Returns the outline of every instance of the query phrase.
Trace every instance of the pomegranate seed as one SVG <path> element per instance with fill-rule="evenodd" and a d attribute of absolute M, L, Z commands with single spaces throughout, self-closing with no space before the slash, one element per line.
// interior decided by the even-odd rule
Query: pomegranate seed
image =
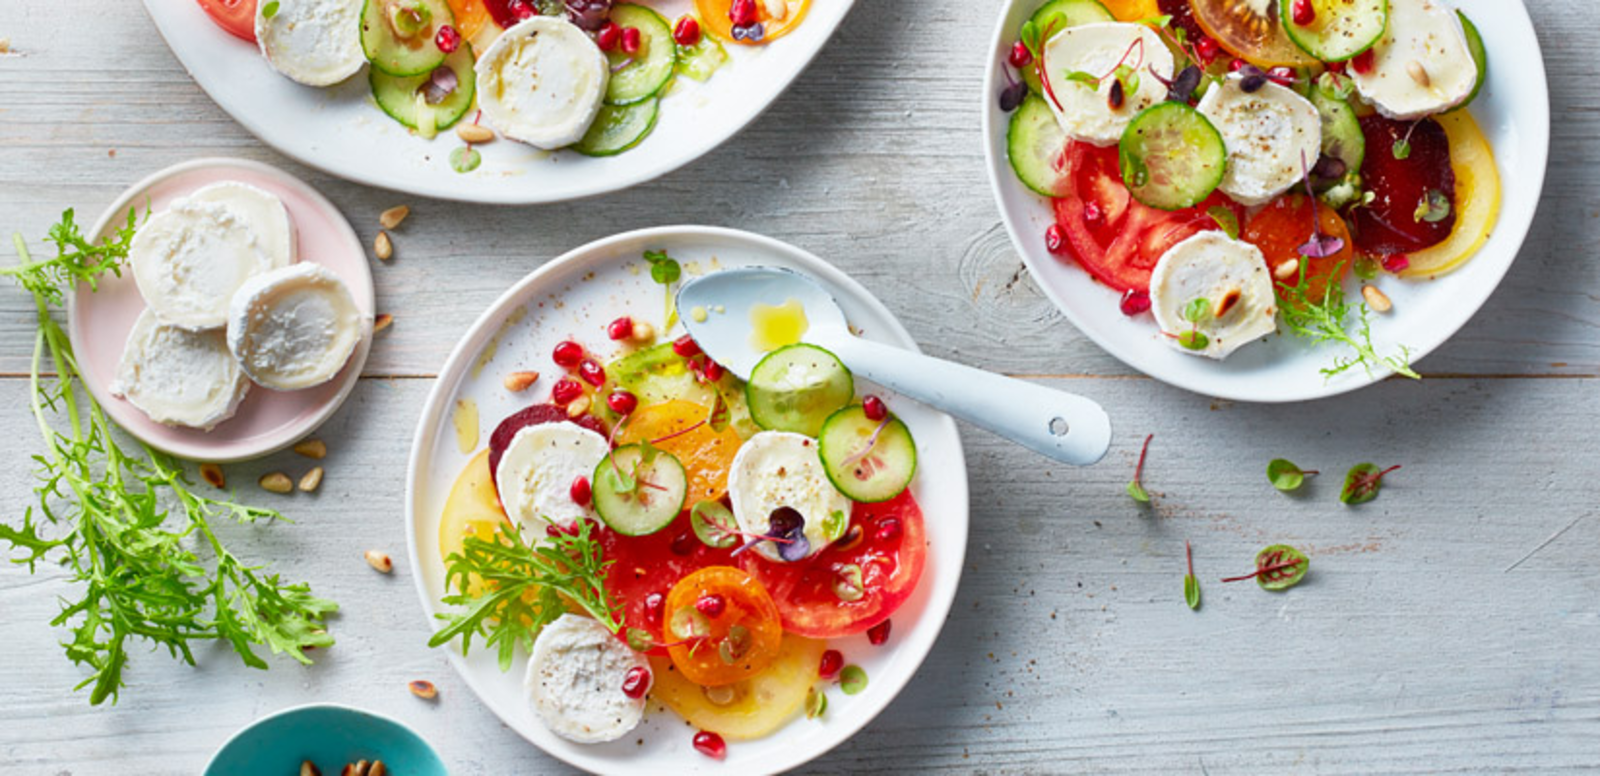
<path fill-rule="evenodd" d="M 520 20 L 525 20 L 537 15 L 537 10 L 526 0 L 512 0 L 510 7 L 514 15 Z"/>
<path fill-rule="evenodd" d="M 1355 73 L 1363 75 L 1369 74 L 1373 71 L 1375 64 L 1375 56 L 1372 50 L 1370 49 L 1350 59 L 1350 64 Z"/>
<path fill-rule="evenodd" d="M 561 378 L 552 388 L 552 401 L 558 405 L 565 406 L 579 397 L 584 392 L 581 384 L 568 378 Z"/>
<path fill-rule="evenodd" d="M 1020 69 L 1025 67 L 1032 62 L 1033 56 L 1025 44 L 1021 41 L 1017 41 L 1013 46 L 1010 52 L 1008 59 L 1011 66 L 1015 68 Z"/>
<path fill-rule="evenodd" d="M 1084 218 L 1087 223 L 1092 226 L 1099 224 L 1104 217 L 1104 211 L 1096 202 L 1086 202 L 1084 208 Z"/>
<path fill-rule="evenodd" d="M 1241 58 L 1234 58 L 1229 64 L 1228 69 L 1230 73 L 1237 72 L 1246 66 L 1248 63 Z"/>
<path fill-rule="evenodd" d="M 902 523 L 898 518 L 891 517 L 882 521 L 875 533 L 875 540 L 881 542 L 890 542 L 900 538 L 903 532 Z"/>
<path fill-rule="evenodd" d="M 1337 62 L 1331 62 L 1325 63 L 1326 70 L 1338 74 L 1343 74 L 1346 69 L 1346 63 L 1342 61 Z"/>
<path fill-rule="evenodd" d="M 1291 17 L 1294 24 L 1301 27 L 1308 27 L 1316 21 L 1316 11 L 1310 0 L 1294 0 L 1291 7 Z"/>
<path fill-rule="evenodd" d="M 757 15 L 757 6 L 755 0 L 733 0 L 729 9 L 729 18 L 734 26 L 746 26 L 755 24 L 758 20 Z"/>
<path fill-rule="evenodd" d="M 819 665 L 819 678 L 829 679 L 835 676 L 843 666 L 844 662 L 842 653 L 837 650 L 829 649 L 822 654 Z"/>
<path fill-rule="evenodd" d="M 643 698 L 647 694 L 653 683 L 653 676 L 649 668 L 645 666 L 634 666 L 627 671 L 623 680 L 622 689 L 626 696 L 633 699 Z"/>
<path fill-rule="evenodd" d="M 673 352 L 680 357 L 687 358 L 700 354 L 701 350 L 695 341 L 690 336 L 686 334 L 673 342 L 672 347 Z"/>
<path fill-rule="evenodd" d="M 1202 66 L 1208 66 L 1216 60 L 1221 52 L 1220 45 L 1213 39 L 1209 37 L 1202 37 L 1195 43 L 1195 50 L 1197 55 L 1201 61 Z"/>
<path fill-rule="evenodd" d="M 673 39 L 678 45 L 689 47 L 697 45 L 701 38 L 701 30 L 697 20 L 689 16 L 684 16 L 679 19 L 673 31 Z"/>
<path fill-rule="evenodd" d="M 608 338 L 614 341 L 620 341 L 628 339 L 632 336 L 633 323 L 631 318 L 627 316 L 623 316 L 616 319 L 609 324 L 606 329 Z"/>
<path fill-rule="evenodd" d="M 560 342 L 554 349 L 552 358 L 557 365 L 567 368 L 575 367 L 584 357 L 584 349 L 579 343 L 568 340 Z"/>
<path fill-rule="evenodd" d="M 1398 274 L 1409 268 L 1410 264 L 1409 258 L 1404 254 L 1394 254 L 1384 258 L 1382 262 L 1383 269 L 1391 273 Z"/>
<path fill-rule="evenodd" d="M 1268 78 L 1274 82 L 1284 86 L 1291 86 L 1294 82 L 1296 75 L 1295 69 L 1285 66 L 1274 67 L 1267 71 Z"/>
<path fill-rule="evenodd" d="M 707 382 L 717 382 L 723 377 L 725 370 L 722 366 L 714 361 L 707 359 L 701 371 L 701 373 Z"/>
<path fill-rule="evenodd" d="M 647 595 L 644 599 L 644 611 L 647 623 L 653 626 L 659 626 L 664 620 L 664 614 L 665 596 L 659 592 L 654 592 Z"/>
<path fill-rule="evenodd" d="M 891 621 L 887 619 L 866 631 L 869 642 L 874 646 L 881 645 L 886 642 L 890 634 L 891 626 Z"/>
<path fill-rule="evenodd" d="M 597 362 L 592 359 L 586 359 L 579 364 L 578 371 L 579 376 L 586 382 L 597 387 L 603 385 L 606 379 L 606 375 L 603 367 Z"/>
<path fill-rule="evenodd" d="M 862 406 L 865 415 L 869 420 L 876 421 L 881 421 L 887 417 L 888 412 L 885 404 L 880 398 L 875 395 L 868 395 L 864 397 Z"/>
<path fill-rule="evenodd" d="M 695 734 L 693 741 L 694 748 L 702 754 L 715 759 L 723 759 L 726 754 L 726 745 L 723 738 L 715 732 L 702 731 Z"/>
<path fill-rule="evenodd" d="M 607 397 L 607 403 L 611 410 L 620 415 L 629 415 L 636 409 L 638 401 L 635 395 L 627 391 L 618 391 Z"/>
<path fill-rule="evenodd" d="M 621 50 L 625 53 L 631 55 L 637 54 L 641 48 L 642 40 L 642 35 L 639 29 L 635 27 L 627 27 L 622 29 L 621 38 Z"/>
<path fill-rule="evenodd" d="M 694 550 L 696 546 L 700 543 L 697 537 L 691 532 L 686 531 L 680 534 L 673 539 L 670 545 L 670 549 L 675 555 L 684 556 L 690 555 Z"/>
<path fill-rule="evenodd" d="M 1047 249 L 1050 253 L 1059 255 L 1064 253 L 1066 249 L 1066 239 L 1064 230 L 1057 224 L 1053 224 L 1045 231 L 1045 244 Z"/>
<path fill-rule="evenodd" d="M 613 22 L 608 21 L 596 32 L 596 42 L 601 51 L 610 51 L 616 49 L 620 42 L 622 31 L 620 26 Z"/>
<path fill-rule="evenodd" d="M 592 496 L 592 491 L 590 483 L 587 477 L 579 475 L 572 482 L 569 488 L 569 495 L 572 501 L 582 507 L 588 507 L 591 502 Z"/>
<path fill-rule="evenodd" d="M 700 597 L 696 602 L 695 606 L 698 611 L 709 618 L 714 618 L 718 617 L 725 611 L 726 605 L 726 601 L 721 595 L 715 594 L 711 594 Z"/>
<path fill-rule="evenodd" d="M 461 40 L 459 32 L 452 25 L 441 25 L 438 30 L 435 37 L 435 44 L 441 51 L 447 54 L 453 53 L 458 47 Z"/>
<path fill-rule="evenodd" d="M 1149 311 L 1152 305 L 1151 300 L 1147 292 L 1130 289 L 1123 295 L 1120 305 L 1121 312 L 1126 316 L 1133 317 Z"/>

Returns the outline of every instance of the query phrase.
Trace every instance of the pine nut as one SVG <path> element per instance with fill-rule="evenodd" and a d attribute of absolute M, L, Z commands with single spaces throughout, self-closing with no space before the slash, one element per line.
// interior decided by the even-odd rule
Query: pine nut
<path fill-rule="evenodd" d="M 393 568 L 393 562 L 389 555 L 379 550 L 373 549 L 365 552 L 364 557 L 368 564 L 374 569 L 381 573 L 387 574 L 392 572 Z"/>
<path fill-rule="evenodd" d="M 725 706 L 731 703 L 735 700 L 735 691 L 731 686 L 723 685 L 724 686 L 704 687 L 703 692 L 707 700 L 714 705 L 719 706 Z"/>
<path fill-rule="evenodd" d="M 631 339 L 638 342 L 648 342 L 653 340 L 656 335 L 656 331 L 652 324 L 641 321 L 634 321 L 632 325 Z"/>
<path fill-rule="evenodd" d="M 1421 62 L 1413 60 L 1407 63 L 1407 71 L 1411 78 L 1418 84 L 1426 88 L 1431 86 L 1431 80 L 1427 71 Z"/>
<path fill-rule="evenodd" d="M 1392 308 L 1392 303 L 1388 296 L 1376 287 L 1365 284 L 1362 288 L 1362 294 L 1364 299 L 1369 307 L 1379 313 L 1388 313 Z"/>
<path fill-rule="evenodd" d="M 587 413 L 591 405 L 591 399 L 587 395 L 579 397 L 567 405 L 566 411 L 569 418 L 577 418 Z"/>
<path fill-rule="evenodd" d="M 1214 306 L 1213 313 L 1214 318 L 1220 319 L 1227 315 L 1242 298 L 1242 293 L 1241 289 L 1235 287 L 1229 289 L 1225 292 Z"/>
<path fill-rule="evenodd" d="M 368 771 L 368 776 L 386 776 L 387 772 L 387 769 L 382 760 L 374 760 L 371 765 Z"/>
<path fill-rule="evenodd" d="M 307 760 L 302 762 L 299 772 L 301 776 L 321 776 L 321 772 L 311 761 Z"/>
<path fill-rule="evenodd" d="M 293 451 L 302 456 L 317 460 L 322 460 L 327 455 L 327 448 L 325 443 L 321 439 L 311 438 L 302 441 L 294 445 Z"/>
<path fill-rule="evenodd" d="M 199 468 L 200 475 L 206 482 L 215 488 L 222 489 L 226 486 L 225 476 L 220 466 L 214 463 L 202 463 Z"/>
<path fill-rule="evenodd" d="M 465 142 L 475 144 L 487 143 L 495 139 L 496 135 L 490 128 L 481 125 L 468 123 L 457 124 L 456 131 L 457 136 Z"/>
<path fill-rule="evenodd" d="M 1274 277 L 1279 280 L 1286 281 L 1296 277 L 1300 267 L 1298 259 L 1291 259 L 1277 266 L 1273 273 Z"/>
<path fill-rule="evenodd" d="M 437 697 L 437 690 L 434 684 L 426 680 L 412 680 L 408 686 L 411 693 L 417 697 L 426 700 L 431 700 Z"/>
<path fill-rule="evenodd" d="M 388 209 L 382 212 L 379 219 L 380 225 L 385 229 L 393 229 L 400 225 L 407 217 L 410 211 L 408 206 L 404 205 L 400 205 Z"/>
<path fill-rule="evenodd" d="M 393 254 L 393 245 L 388 233 L 384 231 L 380 231 L 376 236 L 374 242 L 374 252 L 377 258 L 384 261 L 389 260 Z"/>
<path fill-rule="evenodd" d="M 271 472 L 262 476 L 257 483 L 262 489 L 279 494 L 290 494 L 294 488 L 294 483 L 288 476 L 280 472 Z"/>
<path fill-rule="evenodd" d="M 374 320 L 373 327 L 374 334 L 381 331 L 391 325 L 393 321 L 393 316 L 387 313 L 377 314 Z"/>
<path fill-rule="evenodd" d="M 503 384 L 506 389 L 512 392 L 520 392 L 530 387 L 539 377 L 539 373 L 532 371 L 520 371 L 510 373 L 503 379 Z"/>
<path fill-rule="evenodd" d="M 359 762 L 347 764 L 341 772 L 341 776 L 369 776 L 369 763 L 365 760 L 357 761 Z"/>
<path fill-rule="evenodd" d="M 301 491 L 306 492 L 314 492 L 320 485 L 324 475 L 324 469 L 320 465 L 309 470 L 299 481 L 298 486 Z"/>

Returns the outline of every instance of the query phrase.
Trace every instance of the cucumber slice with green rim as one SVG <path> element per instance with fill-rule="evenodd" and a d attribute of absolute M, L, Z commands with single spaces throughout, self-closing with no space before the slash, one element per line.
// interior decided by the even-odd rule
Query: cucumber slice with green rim
<path fill-rule="evenodd" d="M 1195 206 L 1212 193 L 1223 179 L 1227 160 L 1226 142 L 1213 124 L 1196 109 L 1184 103 L 1164 102 L 1145 109 L 1131 121 L 1119 143 L 1119 163 L 1124 182 L 1137 200 L 1148 206 L 1170 211 Z"/>
<path fill-rule="evenodd" d="M 474 57 L 470 45 L 463 40 L 460 47 L 445 59 L 442 66 L 450 68 L 456 75 L 458 87 L 437 104 L 427 104 L 420 90 L 430 78 L 432 71 L 416 76 L 401 77 L 385 74 L 374 68 L 369 69 L 369 83 L 374 99 L 383 111 L 400 123 L 428 137 L 439 130 L 450 128 L 473 106 L 475 93 Z"/>
<path fill-rule="evenodd" d="M 903 492 L 914 477 L 917 463 L 916 448 L 911 434 L 903 422 L 892 416 L 883 421 L 869 420 L 860 404 L 837 411 L 825 421 L 819 439 L 819 456 L 829 479 L 837 490 L 857 502 L 870 503 L 888 501 Z"/>
<path fill-rule="evenodd" d="M 1051 0 L 1040 7 L 1029 20 L 1041 37 L 1038 42 L 1041 47 L 1046 41 L 1043 36 L 1048 28 L 1051 36 L 1065 28 L 1084 24 L 1116 21 L 1116 17 L 1097 0 Z M 1038 72 L 1036 59 L 1035 63 L 1022 68 L 1022 76 L 1034 94 L 1042 94 L 1042 86 Z"/>
<path fill-rule="evenodd" d="M 570 148 L 582 154 L 595 157 L 612 156 L 635 147 L 652 131 L 658 119 L 660 98 L 652 98 L 648 101 L 624 106 L 602 105 L 584 138 Z"/>
<path fill-rule="evenodd" d="M 1381 38 L 1386 29 L 1389 13 L 1388 0 L 1311 0 L 1316 16 L 1310 25 L 1303 27 L 1294 23 L 1292 7 L 1297 0 L 1280 0 L 1279 15 L 1286 34 L 1303 51 L 1325 62 L 1346 61 L 1367 50 Z"/>
<path fill-rule="evenodd" d="M 1321 121 L 1322 139 L 1322 154 L 1341 160 L 1351 172 L 1360 171 L 1365 153 L 1365 138 L 1354 110 L 1348 101 L 1328 94 L 1318 86 L 1313 85 L 1311 92 L 1311 101 L 1318 110 Z"/>
<path fill-rule="evenodd" d="M 833 354 L 824 349 L 809 344 L 792 344 L 771 352 L 754 367 L 746 387 L 747 400 L 752 418 L 763 429 L 794 432 L 815 438 L 831 414 L 850 403 L 854 397 L 854 386 L 852 374 Z"/>
<path fill-rule="evenodd" d="M 1019 180 L 1032 190 L 1047 197 L 1063 196 L 1071 184 L 1059 164 L 1068 139 L 1044 98 L 1030 93 L 1012 115 L 1007 134 L 1007 152 L 1010 163 Z"/>
<path fill-rule="evenodd" d="M 668 452 L 638 444 L 631 444 L 617 448 L 597 465 L 592 478 L 592 495 L 593 505 L 600 518 L 617 533 L 630 536 L 640 536 L 655 533 L 673 522 L 683 509 L 688 489 L 687 474 L 681 462 Z"/>
<path fill-rule="evenodd" d="M 360 36 L 363 52 L 373 68 L 394 76 L 426 75 L 445 61 L 447 55 L 434 43 L 439 26 L 455 24 L 453 14 L 446 0 L 365 0 L 362 14 Z"/>
<path fill-rule="evenodd" d="M 639 30 L 641 35 L 641 55 L 628 55 L 618 48 L 606 53 L 612 72 L 609 80 L 605 100 L 609 105 L 628 105 L 646 100 L 658 94 L 671 78 L 677 63 L 677 47 L 667 21 L 654 10 L 640 5 L 624 3 L 613 6 L 610 15 L 610 21 L 625 29 L 631 27 Z"/>
<path fill-rule="evenodd" d="M 1484 85 L 1488 72 L 1488 61 L 1486 49 L 1479 30 L 1464 13 L 1458 10 L 1458 16 L 1462 25 L 1468 45 L 1469 52 L 1473 59 L 1477 69 L 1477 78 L 1472 91 L 1464 102 L 1452 110 L 1459 110 L 1467 107 L 1475 100 Z"/>
<path fill-rule="evenodd" d="M 721 42 L 707 31 L 703 31 L 699 41 L 693 46 L 678 46 L 677 51 L 678 58 L 676 72 L 701 83 L 707 81 L 712 73 L 726 63 L 729 57 Z"/>

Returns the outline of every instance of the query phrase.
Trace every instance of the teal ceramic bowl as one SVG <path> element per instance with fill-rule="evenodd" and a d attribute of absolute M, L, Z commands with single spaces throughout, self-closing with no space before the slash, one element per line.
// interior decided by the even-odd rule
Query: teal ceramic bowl
<path fill-rule="evenodd" d="M 209 762 L 203 776 L 298 776 L 302 761 L 310 760 L 325 774 L 338 774 L 345 764 L 363 760 L 382 760 L 391 776 L 446 776 L 447 769 L 430 745 L 408 727 L 392 719 L 367 711 L 335 704 L 316 704 L 291 708 L 256 721 L 230 738 Z"/>

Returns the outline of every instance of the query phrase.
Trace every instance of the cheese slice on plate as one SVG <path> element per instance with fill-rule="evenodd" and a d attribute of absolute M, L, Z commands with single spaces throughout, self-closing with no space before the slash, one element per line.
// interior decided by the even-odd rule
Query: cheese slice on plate
<path fill-rule="evenodd" d="M 763 431 L 754 435 L 739 448 L 731 467 L 728 490 L 735 518 L 742 530 L 758 536 L 770 531 L 772 514 L 784 506 L 798 512 L 804 520 L 803 532 L 808 544 L 808 556 L 822 551 L 841 532 L 852 510 L 851 500 L 836 489 L 828 478 L 819 456 L 817 440 L 798 433 L 775 431 Z M 755 545 L 755 550 L 774 560 L 781 560 L 775 544 L 769 540 Z"/>
<path fill-rule="evenodd" d="M 602 104 L 609 78 L 607 57 L 587 34 L 563 18 L 536 15 L 504 31 L 476 63 L 477 94 L 484 116 L 504 136 L 544 149 L 556 149 L 575 143 L 584 136 Z"/>
<path fill-rule="evenodd" d="M 1219 231 L 1203 231 L 1173 246 L 1161 257 L 1152 273 L 1150 289 L 1152 312 L 1167 341 L 1183 352 L 1222 360 L 1239 348 L 1276 331 L 1276 301 L 1272 282 L 1263 254 L 1252 244 L 1232 238 Z M 1184 348 L 1178 339 L 1184 332 L 1197 330 L 1208 338 L 1207 346 L 1196 350 Z M 1206 312 L 1198 322 L 1188 320 L 1184 311 L 1195 299 L 1206 299 Z"/>
<path fill-rule="evenodd" d="M 1365 72 L 1353 67 L 1349 71 L 1359 94 L 1387 117 L 1398 120 L 1413 120 L 1448 110 L 1462 103 L 1472 94 L 1478 79 L 1477 65 L 1471 54 L 1464 29 L 1455 10 L 1436 0 L 1391 0 L 1388 26 L 1383 36 L 1371 49 L 1372 67 Z"/>
<path fill-rule="evenodd" d="M 1106 22 L 1085 24 L 1067 28 L 1052 36 L 1044 45 L 1047 79 L 1056 100 L 1046 99 L 1056 113 L 1060 124 L 1069 137 L 1099 146 L 1117 144 L 1130 121 L 1143 110 L 1166 99 L 1167 89 L 1161 79 L 1172 80 L 1175 65 L 1173 56 L 1158 34 L 1144 24 Z M 1118 64 L 1130 67 L 1129 81 L 1138 77 L 1137 88 L 1124 94 L 1121 106 L 1113 109 L 1110 100 Z M 1069 73 L 1080 73 L 1097 80 L 1093 83 L 1067 77 Z"/>
<path fill-rule="evenodd" d="M 222 332 L 217 330 L 197 332 L 161 323 L 150 309 L 146 309 L 137 320 L 129 334 L 111 390 L 112 394 L 123 398 L 158 423 L 208 430 L 234 415 L 250 385 L 228 349 Z"/>
<path fill-rule="evenodd" d="M 278 0 L 260 3 L 255 18 L 255 34 L 261 51 L 273 69 L 297 82 L 312 86 L 328 86 L 343 81 L 358 72 L 366 61 L 360 42 L 360 20 L 364 0 Z M 269 8 L 273 9 L 270 18 L 265 12 Z"/>
<path fill-rule="evenodd" d="M 532 425 L 521 429 L 515 434 L 502 455 L 495 473 L 496 487 L 506 514 L 525 529 L 533 528 L 542 535 L 542 521 L 569 528 L 578 520 L 595 516 L 590 507 L 573 502 L 570 494 L 572 484 L 577 477 L 592 477 L 596 467 L 609 451 L 610 445 L 603 435 L 571 423 L 557 422 Z"/>
<path fill-rule="evenodd" d="M 636 727 L 642 719 L 646 703 L 645 697 L 630 698 L 622 689 L 627 672 L 636 667 L 648 668 L 648 662 L 593 618 L 567 612 L 542 629 L 535 641 L 524 680 L 525 689 L 533 709 L 544 724 L 557 735 L 578 743 L 599 743 L 618 739 Z"/>
<path fill-rule="evenodd" d="M 1236 74 L 1209 89 L 1197 108 L 1222 133 L 1227 149 L 1227 165 L 1220 189 L 1240 203 L 1252 206 L 1266 204 L 1302 179 L 1305 171 L 1316 164 L 1321 153 L 1321 117 L 1315 106 L 1291 88 L 1269 81 L 1253 92 L 1244 91 L 1244 78 Z"/>
<path fill-rule="evenodd" d="M 326 382 L 338 374 L 371 326 L 373 321 L 361 312 L 346 285 L 333 272 L 317 264 L 300 263 L 250 278 L 233 296 L 228 315 L 227 345 L 251 380 L 264 387 L 284 391 L 306 389 Z"/>

